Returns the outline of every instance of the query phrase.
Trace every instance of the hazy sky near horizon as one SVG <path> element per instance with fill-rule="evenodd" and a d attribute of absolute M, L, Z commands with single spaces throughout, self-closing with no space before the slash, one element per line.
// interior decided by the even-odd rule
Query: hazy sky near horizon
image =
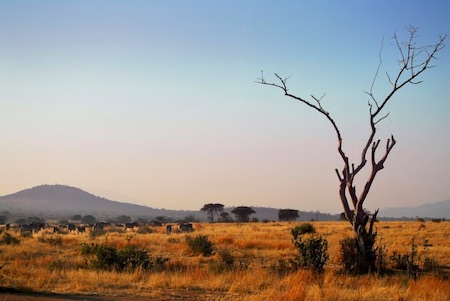
<path fill-rule="evenodd" d="M 199 210 L 205 203 L 218 202 L 228 206 L 265 206 L 337 213 L 342 211 L 338 195 L 338 182 L 334 169 L 343 167 L 336 149 L 336 136 L 330 124 L 315 112 L 283 95 L 280 90 L 255 83 L 263 69 L 266 79 L 271 79 L 274 71 L 291 78 L 289 84 L 291 93 L 304 97 L 326 95 L 323 102 L 341 128 L 345 149 L 353 162 L 358 162 L 362 148 L 369 134 L 367 94 L 377 67 L 381 42 L 384 36 L 383 63 L 374 91 L 381 98 L 389 89 L 385 73 L 396 71 L 398 54 L 392 39 L 393 32 L 406 39 L 405 25 L 419 26 L 418 44 L 435 44 L 440 34 L 450 33 L 449 1 L 142 1 L 2 1 L 0 5 L 0 196 L 42 184 L 66 184 L 114 200 L 143 204 L 157 208 Z M 391 115 L 380 123 L 378 136 L 383 146 L 392 133 L 398 141 L 383 170 L 378 174 L 366 204 L 369 209 L 415 205 L 450 199 L 450 117 L 450 46 L 439 53 L 435 68 L 423 73 L 421 84 L 408 86 L 397 94 L 388 108 Z"/>

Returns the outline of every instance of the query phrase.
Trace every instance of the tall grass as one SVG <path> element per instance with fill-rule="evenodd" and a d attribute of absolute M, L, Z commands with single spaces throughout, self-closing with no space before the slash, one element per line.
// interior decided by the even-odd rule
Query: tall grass
<path fill-rule="evenodd" d="M 49 236 L 35 235 L 31 237 L 22 237 L 13 231 L 9 234 L 20 238 L 20 244 L 0 244 L 1 285 L 20 289 L 54 293 L 101 294 L 153 297 L 171 292 L 175 294 L 190 294 L 200 300 L 404 300 L 450 300 L 450 281 L 444 274 L 424 273 L 416 280 L 410 279 L 404 273 L 382 276 L 373 275 L 354 277 L 339 273 L 339 241 L 352 233 L 346 222 L 313 222 L 316 233 L 327 239 L 329 258 L 323 274 L 318 275 L 306 270 L 287 270 L 286 262 L 299 255 L 292 241 L 291 230 L 300 223 L 281 223 L 233 224 L 195 224 L 196 232 L 188 234 L 176 233 L 167 236 L 162 229 L 137 233 L 113 233 L 92 237 L 88 234 L 53 234 Z M 450 223 L 388 222 L 381 222 L 376 224 L 381 242 L 389 252 L 408 252 L 413 237 L 419 246 L 418 251 L 420 258 L 430 257 L 443 266 L 450 267 Z M 160 256 L 169 259 L 162 271 L 150 271 L 139 268 L 127 271 L 92 269 L 89 265 L 88 258 L 81 253 L 82 246 L 88 244 L 107 244 L 119 250 L 131 245 L 147 250 L 153 258 Z M 186 236 L 204 235 L 213 243 L 216 252 L 207 257 L 192 252 L 186 242 Z M 420 247 L 425 238 L 431 245 L 427 249 Z"/>

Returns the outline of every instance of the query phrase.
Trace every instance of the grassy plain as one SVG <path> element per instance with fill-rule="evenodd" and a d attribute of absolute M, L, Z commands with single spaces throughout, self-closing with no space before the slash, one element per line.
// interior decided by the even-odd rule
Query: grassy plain
<path fill-rule="evenodd" d="M 98 236 L 93 236 L 88 233 L 78 234 L 35 234 L 31 237 L 21 237 L 18 233 L 9 232 L 20 239 L 20 244 L 0 245 L 1 286 L 14 288 L 25 291 L 71 294 L 111 295 L 153 297 L 169 300 L 190 296 L 196 300 L 346 300 L 414 300 L 443 301 L 450 300 L 450 279 L 444 273 L 424 272 L 415 280 L 411 279 L 404 273 L 395 273 L 388 275 L 351 276 L 340 273 L 339 254 L 339 241 L 352 234 L 347 222 L 312 222 L 318 234 L 328 239 L 329 258 L 323 275 L 318 276 L 307 270 L 288 271 L 288 261 L 295 258 L 297 251 L 291 241 L 290 229 L 301 223 L 274 222 L 270 223 L 229 224 L 194 224 L 195 232 L 187 234 L 181 233 L 166 234 L 163 227 L 143 231 L 122 233 L 114 231 Z M 395 251 L 404 254 L 410 253 L 412 238 L 417 243 L 419 264 L 423 264 L 424 258 L 430 258 L 448 270 L 450 266 L 450 222 L 378 222 L 376 226 L 381 244 L 385 245 L 387 257 Z M 164 269 L 159 271 L 147 271 L 140 269 L 124 272 L 89 269 L 90 258 L 81 252 L 83 244 L 106 244 L 120 249 L 131 244 L 147 249 L 151 256 L 168 258 Z M 204 235 L 213 242 L 216 250 L 214 255 L 207 257 L 193 254 L 186 243 L 186 236 L 194 236 Z M 426 238 L 430 246 L 423 248 L 422 243 Z"/>

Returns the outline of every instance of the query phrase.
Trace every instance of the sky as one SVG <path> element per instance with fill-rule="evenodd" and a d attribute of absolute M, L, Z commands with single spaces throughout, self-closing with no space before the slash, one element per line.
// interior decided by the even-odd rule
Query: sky
<path fill-rule="evenodd" d="M 167 209 L 199 210 L 205 203 L 221 203 L 227 206 L 258 206 L 338 213 L 343 211 L 338 195 L 338 180 L 334 170 L 342 167 L 333 128 L 323 117 L 307 107 L 284 96 L 281 90 L 256 83 L 262 71 L 266 80 L 274 80 L 273 72 L 290 77 L 288 84 L 291 93 L 306 98 L 325 95 L 322 103 L 340 126 L 345 150 L 353 162 L 359 162 L 362 148 L 369 135 L 367 95 L 377 69 L 381 50 L 382 65 L 374 86 L 374 94 L 381 99 L 390 89 L 385 73 L 397 71 L 399 55 L 392 38 L 395 32 L 402 39 L 409 38 L 404 28 L 411 25 L 419 28 L 417 43 L 423 45 L 436 43 L 440 35 L 450 33 L 450 1 L 355 1 L 171 1 L 87 1 L 0 1 L 0 196 L 44 184 L 70 185 L 109 199 Z M 450 138 L 450 46 L 440 52 L 433 68 L 423 73 L 421 84 L 408 86 L 398 92 L 388 107 L 389 116 L 380 123 L 377 135 L 383 146 L 392 133 L 397 141 L 383 169 L 378 174 L 365 205 L 369 209 L 418 205 L 450 199 Z"/>

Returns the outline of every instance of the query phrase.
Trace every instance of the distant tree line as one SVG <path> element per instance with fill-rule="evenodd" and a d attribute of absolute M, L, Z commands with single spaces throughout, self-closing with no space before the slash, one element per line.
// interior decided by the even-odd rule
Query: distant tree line
<path fill-rule="evenodd" d="M 232 221 L 241 222 L 250 222 L 250 216 L 256 213 L 251 207 L 245 206 L 239 206 L 234 208 L 230 212 L 234 215 L 235 219 L 233 220 L 230 215 L 230 214 L 224 211 L 224 205 L 219 203 L 207 203 L 200 209 L 207 214 L 208 219 L 212 224 L 216 221 L 221 222 L 234 222 Z M 299 211 L 294 209 L 279 209 L 278 213 L 278 217 L 279 221 L 294 221 L 299 218 Z M 258 218 L 253 218 L 252 221 L 258 221 Z"/>
<path fill-rule="evenodd" d="M 162 224 L 178 222 L 198 222 L 198 218 L 194 214 L 186 216 L 182 219 L 175 219 L 165 216 L 157 216 L 153 218 L 148 218 L 142 217 L 135 219 L 129 216 L 125 215 L 103 219 L 99 219 L 92 215 L 84 215 L 76 214 L 67 219 L 60 220 L 56 223 L 63 225 L 67 225 L 71 223 L 89 225 L 93 225 L 99 222 L 107 222 L 113 224 L 125 224 L 133 222 L 136 222 L 140 224 L 153 223 L 158 223 Z M 225 211 L 225 205 L 218 203 L 206 203 L 201 209 L 202 212 L 206 213 L 208 221 L 212 223 L 216 222 L 225 223 L 238 222 L 242 223 L 259 221 L 257 217 L 252 217 L 252 215 L 256 213 L 252 207 L 246 206 L 239 206 L 232 208 L 232 210 L 228 212 Z M 13 223 L 19 225 L 23 225 L 37 222 L 41 223 L 46 221 L 42 218 L 33 216 L 13 219 L 10 213 L 5 211 L 0 214 L 0 225 L 3 225 L 7 223 Z M 278 214 L 278 221 L 294 221 L 299 218 L 299 211 L 294 209 L 279 209 Z"/>

